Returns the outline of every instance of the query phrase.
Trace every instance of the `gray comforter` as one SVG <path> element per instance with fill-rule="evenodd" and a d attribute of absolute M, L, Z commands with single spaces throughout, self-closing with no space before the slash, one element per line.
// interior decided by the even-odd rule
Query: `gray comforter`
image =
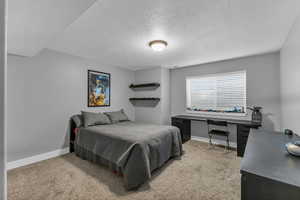
<path fill-rule="evenodd" d="M 123 174 L 126 189 L 132 189 L 139 186 L 151 178 L 151 172 L 155 169 L 162 166 L 166 161 L 173 157 L 178 157 L 182 155 L 182 143 L 179 129 L 172 126 L 145 124 L 128 121 L 114 124 L 94 126 L 86 128 L 80 128 L 76 136 L 75 151 L 77 155 L 83 158 L 91 160 L 95 160 L 95 158 L 91 158 L 91 155 L 87 156 L 88 152 L 93 156 L 99 158 L 103 161 L 107 161 L 108 165 Z"/>

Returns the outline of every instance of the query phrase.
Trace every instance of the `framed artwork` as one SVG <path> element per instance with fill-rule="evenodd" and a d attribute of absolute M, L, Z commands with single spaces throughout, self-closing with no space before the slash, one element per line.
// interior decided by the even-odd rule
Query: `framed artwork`
<path fill-rule="evenodd" d="M 110 83 L 110 74 L 108 73 L 101 72 L 90 70 L 88 70 L 88 107 L 101 107 L 110 106 L 110 90 L 111 92 Z"/>

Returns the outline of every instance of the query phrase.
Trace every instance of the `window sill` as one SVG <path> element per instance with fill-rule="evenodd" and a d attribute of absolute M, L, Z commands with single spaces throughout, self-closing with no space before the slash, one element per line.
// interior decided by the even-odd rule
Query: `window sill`
<path fill-rule="evenodd" d="M 206 116 L 214 116 L 225 117 L 223 118 L 228 117 L 246 117 L 247 115 L 247 113 L 224 113 L 212 112 L 198 111 L 194 111 L 186 110 L 186 113 L 197 115 Z"/>

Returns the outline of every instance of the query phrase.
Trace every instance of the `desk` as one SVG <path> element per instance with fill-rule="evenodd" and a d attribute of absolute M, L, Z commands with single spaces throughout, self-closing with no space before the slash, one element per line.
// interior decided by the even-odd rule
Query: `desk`
<path fill-rule="evenodd" d="M 191 139 L 191 121 L 198 121 L 217 120 L 226 121 L 230 124 L 234 124 L 237 125 L 237 155 L 242 157 L 244 153 L 246 146 L 250 129 L 252 128 L 256 128 L 256 129 L 262 125 L 251 121 L 234 119 L 215 118 L 211 117 L 203 117 L 184 115 L 178 115 L 172 117 L 172 125 L 178 127 L 180 130 L 182 138 L 183 143 Z"/>
<path fill-rule="evenodd" d="M 283 133 L 251 130 L 248 141 L 244 157 L 241 164 L 241 175 L 242 173 L 241 190 L 242 200 L 300 200 L 300 158 L 289 155 L 284 146 L 289 140 Z M 299 136 L 296 140 L 300 140 Z"/>

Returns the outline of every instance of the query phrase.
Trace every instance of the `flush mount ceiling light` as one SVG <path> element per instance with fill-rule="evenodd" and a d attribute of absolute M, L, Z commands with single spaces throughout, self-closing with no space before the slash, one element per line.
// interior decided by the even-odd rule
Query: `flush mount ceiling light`
<path fill-rule="evenodd" d="M 155 51 L 162 51 L 167 47 L 168 43 L 166 41 L 162 40 L 154 40 L 150 42 L 149 41 L 149 46 Z"/>

